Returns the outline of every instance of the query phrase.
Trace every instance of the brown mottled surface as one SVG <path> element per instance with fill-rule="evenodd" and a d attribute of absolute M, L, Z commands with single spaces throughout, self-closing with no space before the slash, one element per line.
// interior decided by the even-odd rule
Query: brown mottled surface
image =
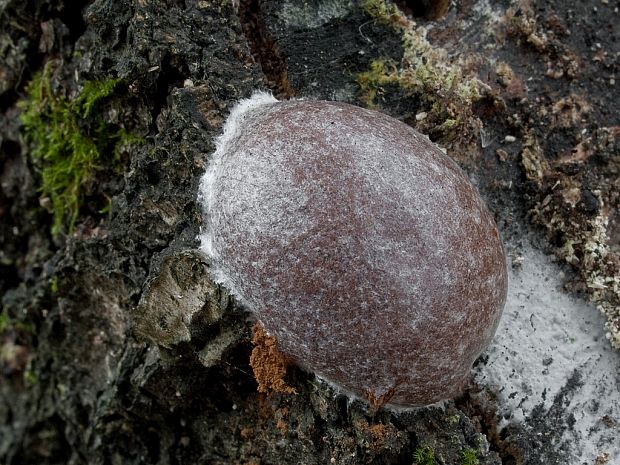
<path fill-rule="evenodd" d="M 217 279 L 239 297 L 277 339 L 283 351 L 308 370 L 358 396 L 377 402 L 406 406 L 426 405 L 458 395 L 473 363 L 493 336 L 505 299 L 507 283 L 504 254 L 493 218 L 474 188 L 457 165 L 421 134 L 389 116 L 338 102 L 266 102 L 258 95 L 254 104 L 243 102 L 244 112 L 234 110 L 202 184 L 201 197 L 206 200 L 206 225 L 202 248 L 212 259 Z"/>

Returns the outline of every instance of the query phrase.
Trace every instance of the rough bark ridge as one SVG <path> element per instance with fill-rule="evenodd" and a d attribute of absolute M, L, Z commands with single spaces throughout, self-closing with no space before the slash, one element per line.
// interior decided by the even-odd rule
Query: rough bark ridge
<path fill-rule="evenodd" d="M 554 2 L 489 2 L 507 15 L 497 21 L 467 0 L 452 8 L 430 35 L 450 52 L 468 53 L 496 40 L 505 66 L 473 59 L 459 64 L 458 87 L 445 87 L 451 69 L 442 66 L 450 54 L 435 55 L 418 36 L 408 36 L 406 21 L 383 1 L 241 1 L 237 12 L 230 1 L 160 1 L 95 0 L 89 1 L 0 1 L 0 242 L 0 291 L 3 309 L 0 318 L 0 463 L 13 464 L 344 463 L 413 464 L 431 449 L 437 463 L 461 463 L 464 451 L 472 450 L 481 464 L 563 463 L 553 447 L 554 434 L 542 437 L 536 427 L 498 431 L 487 397 L 474 388 L 463 398 L 445 406 L 401 414 L 368 411 L 293 367 L 286 381 L 298 394 L 260 394 L 249 366 L 251 330 L 245 314 L 224 291 L 208 281 L 208 264 L 194 252 L 202 215 L 195 202 L 198 182 L 228 109 L 237 100 L 269 85 L 278 94 L 342 100 L 377 107 L 418 127 L 455 154 L 461 165 L 475 173 L 506 235 L 518 233 L 527 207 L 552 208 L 559 218 L 566 198 L 551 189 L 557 177 L 570 177 L 576 189 L 572 198 L 584 222 L 602 212 L 601 195 L 607 205 L 615 205 L 610 173 L 617 172 L 618 102 L 597 76 L 618 75 L 618 54 L 613 52 L 614 32 L 602 36 L 612 14 L 592 17 Z M 39 191 L 49 161 L 32 158 L 33 144 L 20 119 L 29 83 L 39 75 L 46 79 L 45 102 L 70 102 L 83 97 L 88 83 L 119 79 L 112 92 L 96 101 L 87 117 L 82 111 L 76 127 L 83 134 L 96 134 L 101 160 L 79 191 L 79 217 L 73 232 L 51 235 L 50 199 Z M 591 52 L 575 42 L 564 51 L 558 39 L 568 28 L 601 45 L 598 61 L 581 70 L 572 65 L 570 50 L 580 57 Z M 532 84 L 538 94 L 558 95 L 577 88 L 593 105 L 568 97 L 561 106 L 527 100 L 523 87 L 529 73 L 543 77 Z M 562 158 L 548 171 L 538 141 L 547 152 L 561 154 L 576 144 L 591 169 L 562 170 Z M 512 131 L 530 142 L 496 151 L 478 143 L 483 129 L 494 138 Z M 549 225 L 553 245 L 585 231 L 557 221 Z M 487 84 L 474 93 L 463 73 L 475 74 Z M 580 133 L 585 125 L 595 132 L 582 146 Z M 604 193 L 594 192 L 587 183 L 603 180 Z M 576 256 L 587 252 L 578 244 L 571 250 Z M 423 66 L 405 68 L 422 56 Z M 591 108 L 586 124 L 580 119 L 586 108 Z M 596 131 L 596 123 L 612 129 Z M 107 127 L 103 139 L 96 128 Z M 595 83 L 588 91 L 579 85 Z"/>

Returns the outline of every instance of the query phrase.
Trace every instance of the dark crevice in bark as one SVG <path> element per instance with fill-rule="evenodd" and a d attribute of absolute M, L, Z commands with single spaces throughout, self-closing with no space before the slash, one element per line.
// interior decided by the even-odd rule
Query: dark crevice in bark
<path fill-rule="evenodd" d="M 163 3 L 169 8 L 178 8 L 183 10 L 187 9 L 187 2 L 184 0 L 168 0 Z"/>
<path fill-rule="evenodd" d="M 23 89 L 37 71 L 41 69 L 46 58 L 60 51 L 63 45 L 59 41 L 66 41 L 73 46 L 86 30 L 86 24 L 82 13 L 88 2 L 83 2 L 79 4 L 69 2 L 61 5 L 58 9 L 54 9 L 48 5 L 37 7 L 33 5 L 19 9 L 11 6 L 5 11 L 6 17 L 14 16 L 18 19 L 10 30 L 12 41 L 17 44 L 22 39 L 26 38 L 28 44 L 23 53 L 26 58 L 21 68 L 17 82 L 9 89 L 0 96 L 0 110 L 3 111 L 15 105 L 17 101 L 23 98 Z M 41 40 L 43 33 L 43 23 L 59 20 L 68 29 L 68 35 L 54 38 L 54 49 L 46 51 L 41 50 Z"/>
<path fill-rule="evenodd" d="M 86 30 L 86 24 L 82 13 L 87 2 L 85 2 L 81 5 L 76 5 L 71 2 L 66 4 L 59 12 L 57 16 L 59 20 L 63 22 L 69 31 L 69 35 L 68 39 L 72 45 L 83 35 Z"/>
<path fill-rule="evenodd" d="M 13 456 L 9 455 L 7 464 L 18 464 L 41 463 L 43 458 L 45 458 L 45 463 L 68 463 L 73 449 L 67 439 L 64 433 L 67 427 L 66 423 L 58 414 L 54 414 L 49 418 L 37 424 L 24 435 L 22 447 L 21 451 L 23 455 L 19 453 Z"/>
<path fill-rule="evenodd" d="M 295 95 L 295 92 L 290 83 L 288 77 L 288 68 L 285 57 L 282 54 L 275 39 L 271 37 L 265 26 L 262 14 L 261 4 L 261 0 L 241 0 L 239 3 L 239 16 L 243 32 L 247 40 L 254 58 L 256 62 L 260 65 L 265 76 L 270 89 L 277 97 L 286 99 Z"/>
<path fill-rule="evenodd" d="M 450 5 L 450 0 L 397 0 L 396 3 L 403 12 L 410 15 L 415 18 L 421 18 L 432 21 L 441 19 L 446 15 Z"/>
<path fill-rule="evenodd" d="M 161 59 L 161 69 L 158 76 L 156 84 L 156 90 L 152 96 L 152 107 L 151 111 L 153 128 L 157 132 L 156 126 L 158 118 L 163 108 L 167 105 L 169 97 L 173 89 L 183 87 L 184 79 L 190 75 L 186 62 L 179 62 L 168 56 Z M 152 184 L 158 183 L 159 178 L 148 181 Z"/>
<path fill-rule="evenodd" d="M 1 95 L 0 96 L 0 112 L 4 112 L 15 105 L 19 98 L 19 96 L 12 88 Z"/>
<path fill-rule="evenodd" d="M 510 434 L 506 428 L 500 430 L 497 421 L 497 412 L 486 402 L 482 402 L 476 395 L 472 395 L 469 391 L 455 401 L 455 406 L 469 417 L 473 422 L 477 430 L 487 438 L 490 450 L 497 453 L 501 460 L 503 465 L 514 465 L 522 463 L 521 452 L 506 440 Z"/>

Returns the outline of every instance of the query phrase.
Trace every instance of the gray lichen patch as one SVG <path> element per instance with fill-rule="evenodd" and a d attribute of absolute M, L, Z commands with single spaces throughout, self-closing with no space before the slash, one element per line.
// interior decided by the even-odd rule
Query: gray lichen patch
<path fill-rule="evenodd" d="M 169 348 L 181 342 L 191 341 L 191 326 L 194 319 L 200 316 L 201 324 L 207 326 L 218 321 L 229 304 L 228 294 L 210 280 L 208 273 L 208 265 L 202 256 L 192 251 L 184 251 L 167 257 L 163 261 L 158 274 L 146 283 L 137 311 L 136 327 L 139 334 L 160 346 Z M 211 355 L 205 354 L 205 360 L 210 359 Z"/>
<path fill-rule="evenodd" d="M 325 0 L 317 3 L 310 2 L 286 1 L 282 2 L 278 16 L 283 21 L 290 27 L 303 28 L 314 28 L 322 26 L 334 20 L 342 19 L 350 13 L 354 3 L 350 0 L 345 1 L 337 0 Z"/>
<path fill-rule="evenodd" d="M 520 47 L 534 53 L 543 64 L 538 71 L 545 76 L 538 85 L 529 77 L 526 92 L 518 97 L 528 119 L 512 118 L 515 129 L 523 134 L 521 160 L 526 177 L 530 183 L 531 209 L 530 218 L 547 231 L 549 240 L 559 258 L 570 264 L 580 277 L 579 282 L 571 283 L 572 290 L 586 293 L 606 318 L 606 337 L 616 349 L 620 348 L 620 255 L 614 244 L 616 233 L 613 229 L 620 203 L 618 174 L 620 134 L 617 124 L 618 106 L 614 93 L 615 80 L 610 59 L 615 41 L 614 35 L 599 37 L 592 60 L 583 61 L 579 56 L 584 44 L 572 36 L 561 14 L 547 12 L 542 15 L 530 5 L 523 4 L 508 9 L 500 25 L 507 34 L 502 40 L 515 41 Z M 561 87 L 562 79 L 579 81 L 579 86 Z M 520 66 L 517 59 L 512 58 L 513 70 Z M 575 18 L 585 13 L 574 11 Z M 511 84 L 505 83 L 506 91 L 510 91 Z M 520 81 L 513 71 L 513 81 Z M 511 91 L 504 95 L 511 98 Z"/>
<path fill-rule="evenodd" d="M 561 269 L 545 255 L 534 249 L 525 238 L 520 237 L 517 243 L 507 243 L 508 250 L 518 250 L 522 259 L 519 267 L 510 269 L 510 287 L 505 314 L 494 341 L 475 370 L 477 382 L 493 390 L 493 397 L 498 405 L 498 428 L 513 432 L 509 441 L 519 443 L 524 455 L 523 463 L 555 463 L 570 464 L 593 463 L 598 453 L 608 453 L 613 457 L 619 457 L 620 449 L 617 438 L 620 415 L 620 397 L 616 373 L 620 355 L 610 347 L 605 339 L 602 324 L 603 319 L 586 300 L 569 297 L 561 290 Z M 534 449 L 532 442 L 538 443 Z"/>

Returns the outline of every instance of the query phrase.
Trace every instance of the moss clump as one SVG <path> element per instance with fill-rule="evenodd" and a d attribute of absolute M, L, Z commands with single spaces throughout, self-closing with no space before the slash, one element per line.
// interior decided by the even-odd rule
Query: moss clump
<path fill-rule="evenodd" d="M 478 133 L 479 123 L 472 115 L 472 103 L 481 98 L 485 90 L 483 85 L 476 77 L 467 77 L 461 64 L 451 62 L 445 50 L 432 46 L 426 39 L 426 30 L 403 15 L 396 6 L 384 0 L 367 0 L 361 4 L 366 13 L 377 21 L 390 27 L 402 36 L 404 54 L 400 62 L 379 58 L 370 63 L 368 70 L 357 75 L 357 80 L 360 90 L 360 99 L 364 105 L 370 108 L 376 107 L 378 99 L 388 85 L 398 86 L 405 94 L 419 101 L 425 117 L 418 125 L 420 130 L 441 135 L 461 133 Z M 454 131 L 455 127 L 466 127 L 469 131 Z"/>
<path fill-rule="evenodd" d="M 383 88 L 390 84 L 399 84 L 399 77 L 396 65 L 392 63 L 388 64 L 385 59 L 377 59 L 370 62 L 368 71 L 359 73 L 357 77 L 357 82 L 360 88 L 361 98 L 366 107 L 372 108 L 376 106 L 375 102 L 378 96 L 383 92 Z"/>
<path fill-rule="evenodd" d="M 50 289 L 52 293 L 57 294 L 59 291 L 59 287 L 58 278 L 55 276 L 51 279 L 50 284 Z"/>
<path fill-rule="evenodd" d="M 0 333 L 2 333 L 6 331 L 10 326 L 10 321 L 8 315 L 4 312 L 0 314 Z"/>
<path fill-rule="evenodd" d="M 362 3 L 362 7 L 368 15 L 377 21 L 390 27 L 402 35 L 404 55 L 401 63 L 389 63 L 382 59 L 371 62 L 369 71 L 361 73 L 358 78 L 362 93 L 362 100 L 370 106 L 374 105 L 375 90 L 388 83 L 397 84 L 410 91 L 435 95 L 439 99 L 456 99 L 469 104 L 480 97 L 480 82 L 476 79 L 467 79 L 460 65 L 450 63 L 445 51 L 430 44 L 426 39 L 426 30 L 404 16 L 396 6 L 384 0 L 367 0 Z"/>
<path fill-rule="evenodd" d="M 434 450 L 428 446 L 418 447 L 414 452 L 413 456 L 415 465 L 435 465 L 435 457 Z"/>
<path fill-rule="evenodd" d="M 19 104 L 22 110 L 21 119 L 26 137 L 32 144 L 32 162 L 40 171 L 42 182 L 40 189 L 43 196 L 49 198 L 54 219 L 51 233 L 56 235 L 63 231 L 71 231 L 75 224 L 83 198 L 85 186 L 102 163 L 104 154 L 114 152 L 114 146 L 128 138 L 128 134 L 123 130 L 112 130 L 105 122 L 102 116 L 94 113 L 101 102 L 112 94 L 120 81 L 116 78 L 102 81 L 86 81 L 77 97 L 72 99 L 53 93 L 51 86 L 51 67 L 48 63 L 43 71 L 35 75 L 26 87 L 27 97 Z"/>
<path fill-rule="evenodd" d="M 474 450 L 470 448 L 466 448 L 461 451 L 461 465 L 478 465 L 479 463 L 475 450 Z"/>
<path fill-rule="evenodd" d="M 23 379 L 24 383 L 27 387 L 31 387 L 36 385 L 38 382 L 38 378 L 30 366 L 24 371 L 23 375 Z"/>
<path fill-rule="evenodd" d="M 366 13 L 374 19 L 383 24 L 391 24 L 399 18 L 399 12 L 396 6 L 383 0 L 363 0 L 361 4 L 362 8 L 366 11 Z"/>
<path fill-rule="evenodd" d="M 0 334 L 11 331 L 15 331 L 23 333 L 34 334 L 35 332 L 33 324 L 20 322 L 10 318 L 5 309 L 0 314 Z"/>

